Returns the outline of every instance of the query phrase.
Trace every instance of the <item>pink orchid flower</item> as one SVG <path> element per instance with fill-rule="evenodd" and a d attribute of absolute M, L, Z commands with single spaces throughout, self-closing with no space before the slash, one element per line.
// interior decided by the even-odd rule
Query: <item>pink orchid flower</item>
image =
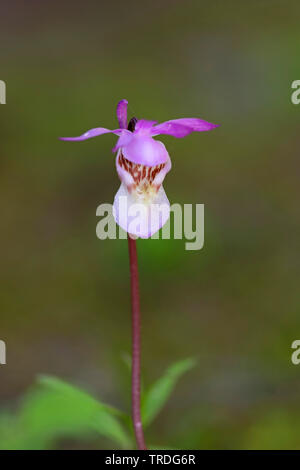
<path fill-rule="evenodd" d="M 107 133 L 113 133 L 119 137 L 116 145 L 112 151 L 117 152 L 116 161 L 117 173 L 122 183 L 115 197 L 113 207 L 113 213 L 116 223 L 129 233 L 137 237 L 148 238 L 158 231 L 168 220 L 170 212 L 170 204 L 162 185 L 165 175 L 171 170 L 171 160 L 164 144 L 152 137 L 162 134 L 167 134 L 178 138 L 182 138 L 193 132 L 209 131 L 219 126 L 197 118 L 183 118 L 172 120 L 159 124 L 155 121 L 131 119 L 127 128 L 127 100 L 121 100 L 117 106 L 117 116 L 120 128 L 113 130 L 100 127 L 91 129 L 78 137 L 71 137 L 61 138 L 61 140 L 72 141 L 81 141 Z M 136 219 L 138 211 L 140 217 Z"/>

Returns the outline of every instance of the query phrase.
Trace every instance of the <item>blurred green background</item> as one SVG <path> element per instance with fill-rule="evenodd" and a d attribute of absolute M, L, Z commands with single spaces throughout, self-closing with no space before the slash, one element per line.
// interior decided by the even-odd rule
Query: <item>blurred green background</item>
<path fill-rule="evenodd" d="M 127 240 L 99 241 L 96 236 L 96 207 L 103 202 L 112 202 L 119 184 L 111 151 L 116 137 L 108 135 L 77 144 L 58 141 L 58 136 L 78 135 L 94 126 L 116 127 L 115 107 L 119 99 L 129 99 L 129 117 L 163 120 L 196 116 L 222 125 L 211 133 L 193 134 L 184 139 L 162 136 L 174 164 L 163 185 L 171 203 L 205 203 L 205 247 L 199 251 L 185 251 L 184 241 L 150 240 L 138 241 L 142 303 L 143 378 L 146 384 L 158 378 L 172 362 L 188 357 L 196 357 L 199 363 L 179 383 L 168 404 L 146 434 L 147 442 L 181 448 L 233 449 L 268 449 L 299 448 L 300 416 L 300 368 L 291 363 L 291 343 L 300 337 L 300 313 L 299 286 L 300 108 L 291 103 L 291 82 L 300 78 L 299 47 L 300 3 L 296 0 L 213 1 L 172 0 L 144 2 L 13 1 L 3 4 L 0 22 L 1 65 L 0 78 L 7 84 L 7 104 L 0 106 L 1 198 L 1 317 L 0 336 L 7 344 L 7 365 L 0 366 L 0 410 L 17 414 L 21 401 L 40 373 L 55 375 L 77 385 L 114 406 L 129 410 L 129 375 L 123 360 L 130 352 L 130 315 Z M 64 437 L 54 441 L 52 448 L 113 448 L 113 443 L 92 433 L 88 436 Z"/>

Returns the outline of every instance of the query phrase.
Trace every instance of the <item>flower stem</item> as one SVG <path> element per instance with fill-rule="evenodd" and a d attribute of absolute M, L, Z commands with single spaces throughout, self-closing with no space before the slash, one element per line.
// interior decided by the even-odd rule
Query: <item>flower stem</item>
<path fill-rule="evenodd" d="M 146 450 L 147 448 L 145 443 L 141 419 L 140 400 L 140 359 L 141 353 L 140 330 L 140 310 L 139 287 L 138 264 L 136 244 L 136 240 L 132 238 L 128 234 L 128 243 L 130 267 L 131 287 L 132 319 L 132 370 L 131 374 L 132 386 L 132 417 L 137 446 L 139 450 Z"/>

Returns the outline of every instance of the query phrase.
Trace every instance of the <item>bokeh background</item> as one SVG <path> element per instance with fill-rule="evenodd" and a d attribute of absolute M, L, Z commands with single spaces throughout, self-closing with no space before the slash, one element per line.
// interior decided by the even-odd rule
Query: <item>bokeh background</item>
<path fill-rule="evenodd" d="M 188 357 L 196 357 L 199 363 L 179 383 L 170 400 L 146 434 L 147 442 L 180 448 L 231 449 L 292 449 L 300 447 L 300 366 L 291 364 L 292 342 L 300 337 L 299 280 L 300 108 L 291 103 L 291 82 L 300 78 L 299 49 L 299 27 L 300 3 L 296 0 L 213 1 L 173 0 L 142 2 L 14 1 L 2 3 L 0 23 L 1 66 L 0 77 L 7 85 L 7 104 L 0 106 L 1 199 L 1 315 L 0 336 L 7 344 L 7 365 L 0 366 L 0 412 L 17 414 L 22 401 L 41 373 L 54 375 L 81 387 L 114 406 L 128 410 L 130 402 L 129 377 L 124 360 L 130 352 L 130 314 L 127 240 L 99 241 L 96 236 L 96 207 L 103 202 L 111 202 L 119 185 L 111 149 L 116 137 L 109 135 L 78 144 L 58 141 L 58 136 L 77 135 L 94 126 L 116 127 L 115 107 L 119 99 L 128 98 L 130 116 L 161 121 L 194 115 L 222 125 L 211 133 L 193 134 L 182 140 L 162 135 L 174 166 L 163 184 L 171 203 L 205 203 L 205 247 L 199 251 L 185 251 L 184 241 L 151 240 L 139 242 L 143 327 L 143 379 L 146 385 L 159 377 L 170 363 Z M 66 437 L 53 441 L 52 448 L 111 448 L 114 444 L 92 433 L 88 436 Z"/>

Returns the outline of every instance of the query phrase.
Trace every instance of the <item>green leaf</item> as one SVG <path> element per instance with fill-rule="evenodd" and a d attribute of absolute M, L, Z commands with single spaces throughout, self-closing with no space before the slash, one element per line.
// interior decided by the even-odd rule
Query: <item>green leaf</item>
<path fill-rule="evenodd" d="M 8 449 L 42 449 L 49 448 L 57 438 L 66 437 L 85 437 L 93 432 L 97 432 L 101 435 L 112 440 L 122 447 L 128 447 L 129 440 L 119 421 L 122 413 L 114 408 L 100 402 L 92 397 L 87 393 L 57 378 L 44 376 L 40 380 L 40 385 L 27 394 L 19 413 L 11 422 L 11 426 L 4 435 L 0 434 L 0 447 Z"/>
<path fill-rule="evenodd" d="M 122 446 L 128 445 L 128 438 L 117 418 L 123 416 L 123 413 L 111 406 L 103 403 L 89 395 L 88 393 L 62 380 L 55 377 L 45 376 L 41 376 L 39 382 L 55 395 L 55 400 L 59 402 L 63 409 L 63 415 L 60 419 L 62 426 L 66 425 L 69 430 L 74 422 L 95 430 L 102 435 L 115 441 Z"/>
<path fill-rule="evenodd" d="M 37 382 L 44 386 L 57 392 L 72 396 L 78 398 L 76 399 L 84 400 L 88 402 L 92 402 L 96 404 L 110 413 L 116 416 L 122 416 L 124 413 L 117 409 L 109 405 L 100 402 L 83 390 L 60 379 L 56 377 L 45 375 L 40 375 Z"/>
<path fill-rule="evenodd" d="M 155 382 L 145 394 L 142 399 L 142 418 L 144 426 L 149 425 L 154 419 L 163 407 L 169 398 L 177 382 L 182 375 L 196 365 L 196 360 L 192 358 L 188 358 L 174 364 L 168 368 L 163 376 Z"/>

